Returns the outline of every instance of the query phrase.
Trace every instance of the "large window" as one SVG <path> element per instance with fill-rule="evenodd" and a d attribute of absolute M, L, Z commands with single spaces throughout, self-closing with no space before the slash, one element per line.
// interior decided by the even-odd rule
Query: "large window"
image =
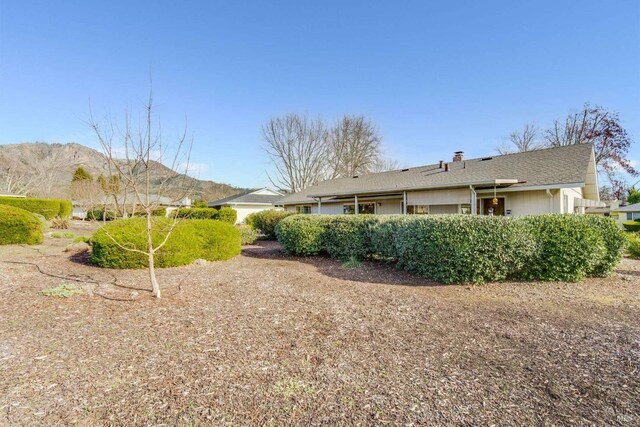
<path fill-rule="evenodd" d="M 374 214 L 375 212 L 375 204 L 373 203 L 366 203 L 362 204 L 358 204 L 358 213 L 361 214 Z M 349 205 L 344 205 L 343 208 L 343 213 L 346 214 L 355 214 L 355 206 L 356 205 L 353 204 Z"/>
<path fill-rule="evenodd" d="M 407 205 L 407 213 L 410 214 L 429 214 L 429 205 Z"/>
<path fill-rule="evenodd" d="M 297 206 L 296 209 L 296 213 L 301 214 L 311 214 L 311 206 Z"/>

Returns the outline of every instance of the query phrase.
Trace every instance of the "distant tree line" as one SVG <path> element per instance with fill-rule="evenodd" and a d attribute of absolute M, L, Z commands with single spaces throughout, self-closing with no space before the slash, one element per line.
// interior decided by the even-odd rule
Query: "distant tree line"
<path fill-rule="evenodd" d="M 621 124 L 618 113 L 607 110 L 603 107 L 586 104 L 580 111 L 571 113 L 563 120 L 555 120 L 549 129 L 543 131 L 533 123 L 525 124 L 523 128 L 513 132 L 509 135 L 507 143 L 496 149 L 502 154 L 529 151 L 543 148 L 563 146 L 586 143 L 594 144 L 595 159 L 599 173 L 607 178 L 610 184 L 600 187 L 601 199 L 624 199 L 626 184 L 620 173 L 626 173 L 631 176 L 639 176 L 638 172 L 628 157 L 633 141 Z"/>
<path fill-rule="evenodd" d="M 293 113 L 280 117 L 272 118 L 264 125 L 262 130 L 265 143 L 265 149 L 275 168 L 275 173 L 269 176 L 270 182 L 280 190 L 288 192 L 296 192 L 315 184 L 323 180 L 381 171 L 397 168 L 397 162 L 384 158 L 381 147 L 381 137 L 377 127 L 371 120 L 359 115 L 345 115 L 330 126 L 320 118 L 311 118 L 306 115 Z"/>

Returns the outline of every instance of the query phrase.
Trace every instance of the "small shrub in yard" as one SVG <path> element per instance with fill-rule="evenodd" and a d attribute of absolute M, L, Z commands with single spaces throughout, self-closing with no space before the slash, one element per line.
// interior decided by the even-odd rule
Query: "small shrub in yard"
<path fill-rule="evenodd" d="M 58 297 L 65 298 L 84 293 L 82 288 L 72 284 L 64 284 L 54 288 L 50 288 L 42 290 L 41 294 L 45 296 Z"/>
<path fill-rule="evenodd" d="M 116 217 L 116 213 L 109 210 L 105 210 L 101 208 L 97 208 L 87 212 L 87 219 L 91 220 L 102 221 L 113 221 Z"/>
<path fill-rule="evenodd" d="M 65 217 L 58 217 L 60 216 L 53 218 L 50 223 L 50 227 L 54 229 L 68 229 L 69 227 L 69 219 Z"/>
<path fill-rule="evenodd" d="M 294 255 L 300 255 L 305 256 L 316 255 L 324 251 L 324 237 L 327 227 L 331 220 L 331 216 L 327 215 L 294 215 L 286 218 L 279 222 L 275 230 L 278 241 L 282 244 L 287 252 Z"/>
<path fill-rule="evenodd" d="M 52 238 L 68 238 L 68 239 L 76 237 L 75 236 L 75 234 L 71 232 L 55 232 L 51 233 L 51 235 Z"/>
<path fill-rule="evenodd" d="M 275 230 L 275 226 L 283 219 L 296 213 L 289 211 L 267 210 L 250 214 L 245 220 L 248 225 L 263 235 L 268 239 L 276 239 Z"/>
<path fill-rule="evenodd" d="M 258 236 L 255 230 L 249 226 L 244 224 L 240 224 L 236 226 L 241 233 L 241 239 L 242 245 L 248 245 L 253 244 L 257 240 Z"/>
<path fill-rule="evenodd" d="M 7 205 L 17 207 L 30 212 L 39 214 L 43 216 L 48 220 L 60 215 L 61 209 L 61 205 L 59 200 L 45 199 L 27 198 L 5 197 L 0 197 L 0 205 Z"/>
<path fill-rule="evenodd" d="M 605 251 L 604 255 L 600 261 L 595 263 L 592 269 L 588 272 L 588 276 L 605 277 L 611 274 L 619 263 L 622 258 L 627 242 L 624 231 L 621 230 L 615 220 L 610 218 L 591 215 L 585 215 L 584 220 L 594 228 L 596 232 L 602 236 L 604 243 Z"/>
<path fill-rule="evenodd" d="M 640 231 L 640 222 L 636 221 L 625 221 L 624 223 L 623 221 L 623 226 L 627 231 L 636 232 Z"/>
<path fill-rule="evenodd" d="M 361 263 L 358 258 L 354 257 L 356 256 L 351 256 L 349 259 L 342 264 L 342 268 L 347 269 L 353 269 L 360 268 L 362 264 Z"/>
<path fill-rule="evenodd" d="M 233 226 L 219 221 L 215 221 L 199 219 L 185 219 L 178 222 L 167 242 L 161 249 L 156 252 L 155 263 L 157 267 L 171 267 L 190 264 L 197 259 L 203 259 L 209 261 L 226 260 L 239 254 L 241 249 L 241 232 Z M 98 266 L 110 268 L 144 268 L 148 266 L 148 259 L 146 255 L 125 250 L 120 246 L 146 251 L 146 218 L 132 218 L 112 222 L 99 229 L 92 238 L 92 250 L 91 261 Z M 154 217 L 153 222 L 153 241 L 156 246 L 164 239 L 171 227 L 172 220 L 166 218 Z"/>
<path fill-rule="evenodd" d="M 218 219 L 223 222 L 225 222 L 231 224 L 235 224 L 237 220 L 237 212 L 235 209 L 228 207 L 222 207 L 219 211 L 219 215 Z"/>
<path fill-rule="evenodd" d="M 25 210 L 16 207 L 5 205 L 0 205 L 0 245 L 19 244 L 38 244 L 43 242 L 43 224 L 35 215 Z"/>
<path fill-rule="evenodd" d="M 627 243 L 626 248 L 628 255 L 632 258 L 636 259 L 640 259 L 640 236 L 634 232 L 633 234 L 629 233 L 626 237 Z"/>
<path fill-rule="evenodd" d="M 60 218 L 67 219 L 71 217 L 72 216 L 73 208 L 71 201 L 67 200 L 57 200 L 60 204 L 60 209 L 57 216 Z"/>

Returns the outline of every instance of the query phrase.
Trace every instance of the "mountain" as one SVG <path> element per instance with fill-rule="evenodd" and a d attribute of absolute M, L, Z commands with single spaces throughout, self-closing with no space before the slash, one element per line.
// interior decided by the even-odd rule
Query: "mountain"
<path fill-rule="evenodd" d="M 99 151 L 76 143 L 58 144 L 36 142 L 4 145 L 0 145 L 0 194 L 26 194 L 39 197 L 69 198 L 70 184 L 73 173 L 80 165 L 95 178 L 106 171 L 105 162 L 103 156 Z M 235 187 L 227 184 L 192 178 L 188 178 L 193 180 L 195 189 L 192 198 L 196 200 L 210 201 L 244 192 L 249 189 Z M 171 169 L 159 163 L 153 162 L 153 176 L 158 179 L 175 175 Z"/>

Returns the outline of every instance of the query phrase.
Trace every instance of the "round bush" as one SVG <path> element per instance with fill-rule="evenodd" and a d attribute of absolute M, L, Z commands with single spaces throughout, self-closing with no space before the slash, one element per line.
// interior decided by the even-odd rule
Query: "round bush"
<path fill-rule="evenodd" d="M 535 242 L 525 223 L 516 219 L 500 217 L 451 215 L 435 215 L 429 216 L 414 217 L 403 223 L 398 229 L 394 239 L 400 267 L 408 271 L 422 275 L 443 283 L 481 283 L 491 281 L 499 281 L 518 274 L 530 260 L 535 249 Z"/>
<path fill-rule="evenodd" d="M 6 197 L 0 197 L 0 205 L 7 205 L 17 207 L 26 211 L 39 214 L 43 216 L 48 220 L 60 215 L 61 209 L 60 200 L 28 198 Z"/>
<path fill-rule="evenodd" d="M 19 244 L 38 244 L 43 242 L 43 224 L 35 215 L 25 210 L 11 206 L 5 205 L 0 205 L 0 245 Z"/>
<path fill-rule="evenodd" d="M 235 224 L 237 220 L 237 212 L 235 209 L 228 207 L 222 207 L 219 211 L 218 219 L 223 222 L 225 222 L 231 224 Z"/>
<path fill-rule="evenodd" d="M 623 222 L 623 227 L 628 231 L 635 232 L 640 231 L 640 222 L 634 221 L 627 221 Z"/>
<path fill-rule="evenodd" d="M 327 215 L 307 215 L 301 214 L 287 217 L 278 223 L 275 230 L 278 241 L 282 244 L 287 252 L 294 255 L 301 255 L 306 256 L 319 254 L 324 251 L 324 235 L 326 231 L 326 225 L 331 221 L 331 216 Z"/>
<path fill-rule="evenodd" d="M 603 236 L 585 217 L 576 215 L 537 215 L 525 217 L 521 221 L 528 223 L 533 234 L 538 244 L 533 259 L 528 264 L 522 275 L 523 278 L 533 280 L 558 281 L 579 281 L 598 268 L 598 266 L 606 263 L 605 257 L 607 252 Z"/>
<path fill-rule="evenodd" d="M 186 219 L 178 222 L 166 243 L 161 249 L 156 252 L 154 261 L 156 267 L 171 267 L 189 264 L 198 259 L 213 261 L 229 259 L 239 254 L 241 249 L 241 232 L 231 225 L 217 221 L 197 219 Z M 92 238 L 92 252 L 91 261 L 98 266 L 110 268 L 148 268 L 148 256 L 144 254 L 123 249 L 128 248 L 146 251 L 147 234 L 146 229 L 146 218 L 132 218 L 112 222 L 100 228 Z M 166 218 L 154 217 L 152 222 L 153 238 L 153 243 L 156 247 L 163 241 L 171 227 L 173 221 Z"/>
<path fill-rule="evenodd" d="M 245 222 L 251 227 L 263 235 L 268 239 L 275 239 L 275 226 L 283 219 L 296 213 L 289 211 L 266 210 L 254 213 L 253 213 L 246 217 Z"/>
<path fill-rule="evenodd" d="M 606 217 L 593 215 L 587 215 L 581 218 L 593 227 L 598 234 L 602 237 L 604 244 L 605 252 L 602 258 L 594 264 L 593 268 L 588 272 L 588 276 L 605 277 L 611 275 L 622 258 L 625 248 L 627 242 L 624 231 L 620 229 L 615 220 Z"/>
<path fill-rule="evenodd" d="M 241 241 L 242 245 L 248 245 L 253 244 L 257 240 L 258 236 L 255 230 L 249 226 L 244 224 L 240 224 L 235 227 L 241 232 Z"/>

